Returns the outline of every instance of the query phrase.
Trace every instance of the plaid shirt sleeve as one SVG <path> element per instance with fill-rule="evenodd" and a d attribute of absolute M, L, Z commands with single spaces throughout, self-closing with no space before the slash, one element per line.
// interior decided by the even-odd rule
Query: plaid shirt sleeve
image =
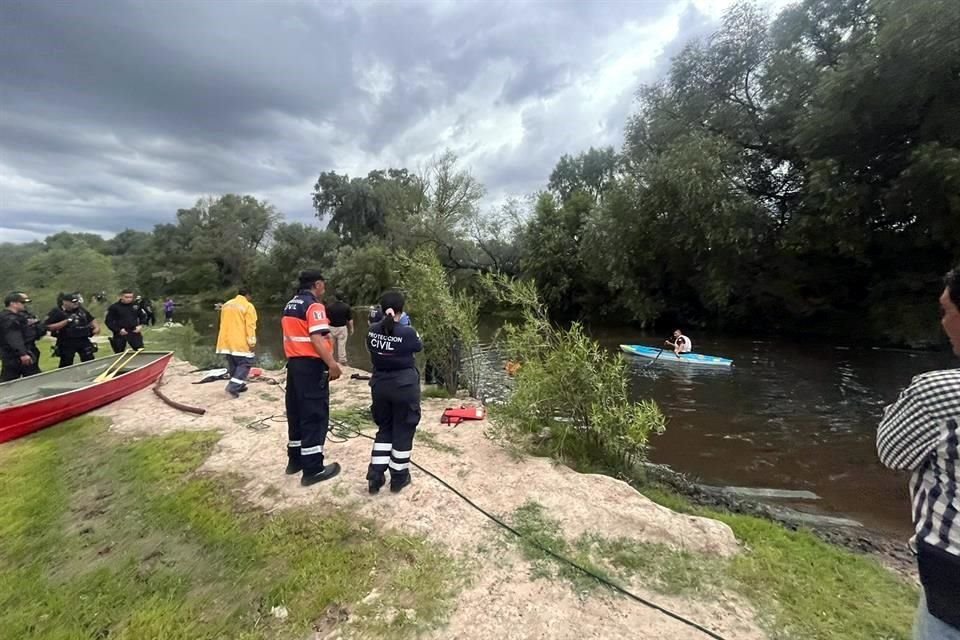
<path fill-rule="evenodd" d="M 927 373 L 916 377 L 895 402 L 886 408 L 877 432 L 877 448 L 880 460 L 888 468 L 901 470 L 915 470 L 925 463 L 928 457 L 934 454 L 944 433 L 944 426 L 947 420 L 960 416 L 960 370 L 947 370 Z"/>

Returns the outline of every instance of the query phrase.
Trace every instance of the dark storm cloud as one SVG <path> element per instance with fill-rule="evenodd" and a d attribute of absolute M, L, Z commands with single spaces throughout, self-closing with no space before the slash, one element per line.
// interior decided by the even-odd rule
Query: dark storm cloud
<path fill-rule="evenodd" d="M 591 99 L 589 81 L 610 52 L 607 37 L 627 24 L 651 24 L 676 8 L 669 0 L 638 2 L 361 2 L 203 2 L 8 0 L 0 4 L 0 200 L 0 239 L 24 239 L 65 228 L 113 232 L 170 220 L 178 207 L 188 207 L 198 196 L 234 191 L 268 198 L 293 218 L 310 218 L 309 186 L 321 170 L 364 172 L 379 166 L 421 162 L 449 146 L 460 153 L 493 194 L 526 193 L 542 185 L 559 155 L 591 145 L 617 144 L 639 77 L 623 77 L 620 92 L 591 107 L 576 104 Z M 687 11 L 675 42 L 711 23 L 705 16 Z M 507 129 L 511 119 L 520 123 L 514 140 L 495 139 L 489 133 Z"/>

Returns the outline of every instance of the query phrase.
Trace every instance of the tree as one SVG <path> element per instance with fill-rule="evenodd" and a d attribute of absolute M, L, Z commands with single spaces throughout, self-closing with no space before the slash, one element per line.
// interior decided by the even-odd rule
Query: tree
<path fill-rule="evenodd" d="M 44 250 L 44 244 L 40 242 L 32 242 L 22 244 L 0 243 L 0 291 L 7 292 L 24 289 L 28 286 L 24 274 L 24 265 L 30 258 Z"/>
<path fill-rule="evenodd" d="M 568 201 L 561 204 L 550 192 L 540 194 L 532 217 L 521 232 L 519 242 L 521 249 L 520 267 L 523 273 L 535 281 L 543 301 L 555 314 L 565 317 L 574 316 L 580 311 L 587 285 L 584 280 L 585 272 L 581 256 L 580 246 L 584 239 L 583 233 L 594 204 L 593 199 L 585 192 L 576 190 Z"/>
<path fill-rule="evenodd" d="M 313 202 L 318 216 L 321 220 L 329 216 L 327 228 L 336 234 L 343 244 L 358 246 L 373 237 L 383 237 L 386 230 L 386 208 L 382 192 L 378 192 L 369 179 L 359 178 L 350 179 L 347 175 L 339 175 L 334 172 L 323 172 L 314 187 Z"/>
<path fill-rule="evenodd" d="M 208 198 L 199 200 L 193 208 L 177 211 L 178 221 L 185 227 L 193 230 L 189 246 L 194 263 L 204 261 L 215 266 L 218 288 L 240 284 L 251 275 L 256 256 L 265 246 L 269 235 L 279 218 L 275 208 L 248 195 L 242 196 L 228 194 L 216 199 Z"/>
<path fill-rule="evenodd" d="M 23 274 L 26 285 L 33 288 L 67 292 L 79 291 L 89 298 L 95 292 L 115 290 L 116 280 L 112 263 L 109 257 L 83 245 L 76 245 L 71 248 L 59 247 L 36 254 L 26 261 Z"/>
<path fill-rule="evenodd" d="M 610 296 L 640 321 L 654 320 L 666 314 L 722 324 L 795 330 L 847 331 L 863 318 L 862 309 L 876 310 L 868 330 L 883 338 L 907 342 L 931 331 L 918 317 L 898 324 L 909 312 L 890 314 L 916 295 L 912 283 L 930 283 L 960 255 L 960 216 L 952 192 L 960 150 L 960 131 L 955 125 L 960 93 L 960 5 L 944 0 L 910 2 L 850 0 L 807 0 L 785 10 L 772 24 L 752 4 L 735 5 L 725 16 L 722 28 L 706 41 L 692 43 L 675 58 L 666 80 L 640 89 L 641 109 L 627 124 L 623 179 L 608 184 L 608 193 L 619 194 L 614 207 L 602 206 L 586 228 L 600 258 L 588 265 L 611 284 Z M 558 165 L 550 187 L 561 194 L 575 190 L 576 165 L 570 158 Z"/>
<path fill-rule="evenodd" d="M 307 268 L 319 268 L 325 273 L 331 273 L 335 262 L 339 240 L 333 232 L 298 223 L 281 223 L 274 229 L 270 247 L 266 254 L 259 259 L 250 283 L 255 289 L 259 297 L 268 300 L 279 300 L 290 293 L 296 282 L 298 272 Z"/>
<path fill-rule="evenodd" d="M 599 202 L 617 174 L 620 159 L 612 147 L 598 149 L 592 148 L 575 156 L 563 155 L 551 173 L 547 187 L 560 197 L 561 202 L 566 202 L 578 191 L 591 196 L 595 201 Z"/>
<path fill-rule="evenodd" d="M 100 253 L 107 253 L 108 241 L 96 234 L 83 232 L 77 233 L 63 231 L 47 237 L 44 241 L 46 248 L 51 250 L 58 249 L 70 249 L 86 247 L 93 249 Z"/>
<path fill-rule="evenodd" d="M 424 344 L 424 354 L 426 361 L 437 368 L 448 392 L 452 395 L 457 392 L 465 358 L 473 353 L 478 341 L 478 303 L 475 297 L 454 290 L 446 272 L 435 254 L 424 247 L 411 256 L 400 254 L 397 258 L 399 284 L 405 291 L 407 298 L 406 311 L 413 317 Z"/>
<path fill-rule="evenodd" d="M 374 303 L 384 291 L 394 286 L 395 280 L 394 253 L 383 244 L 373 243 L 360 247 L 349 246 L 342 247 L 338 253 L 335 265 L 328 280 L 328 286 L 344 293 L 351 301 Z"/>

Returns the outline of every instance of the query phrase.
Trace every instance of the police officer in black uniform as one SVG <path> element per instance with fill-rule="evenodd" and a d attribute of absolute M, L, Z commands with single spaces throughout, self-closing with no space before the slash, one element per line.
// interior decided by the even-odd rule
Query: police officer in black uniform
<path fill-rule="evenodd" d="M 79 354 L 81 362 L 86 362 L 94 359 L 97 348 L 92 342 L 90 338 L 99 333 L 99 327 L 93 316 L 81 305 L 79 293 L 63 294 L 60 305 L 51 310 L 45 321 L 46 327 L 57 340 L 55 350 L 60 359 L 59 368 L 70 366 L 74 363 L 75 356 Z"/>
<path fill-rule="evenodd" d="M 367 476 L 369 493 L 376 494 L 385 483 L 385 471 L 390 468 L 390 491 L 398 492 L 410 483 L 410 460 L 415 432 L 421 416 L 420 401 L 420 375 L 416 367 L 414 354 L 422 350 L 422 341 L 412 325 L 400 323 L 405 300 L 401 293 L 389 290 L 380 298 L 383 319 L 371 326 L 367 336 L 367 345 L 371 356 L 373 372 L 371 382 L 373 418 L 378 427 Z"/>
<path fill-rule="evenodd" d="M 39 364 L 40 353 L 35 342 L 47 332 L 44 325 L 26 309 L 26 305 L 30 303 L 29 295 L 19 292 L 12 292 L 4 298 L 5 309 L 0 312 L 0 360 L 2 364 L 0 371 L 0 383 L 40 373 Z"/>
<path fill-rule="evenodd" d="M 141 307 L 135 303 L 133 292 L 129 289 L 121 292 L 121 296 L 119 300 L 108 308 L 105 322 L 108 328 L 114 333 L 110 341 L 114 353 L 122 353 L 128 346 L 132 349 L 143 349 L 142 324 Z"/>

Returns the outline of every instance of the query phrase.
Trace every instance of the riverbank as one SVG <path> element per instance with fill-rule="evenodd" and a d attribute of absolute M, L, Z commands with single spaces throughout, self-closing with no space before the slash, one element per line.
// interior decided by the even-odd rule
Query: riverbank
<path fill-rule="evenodd" d="M 631 483 L 649 498 L 676 511 L 713 517 L 719 513 L 743 515 L 765 520 L 791 531 L 808 532 L 828 544 L 871 557 L 912 584 L 918 584 L 916 560 L 903 540 L 845 519 L 811 514 L 795 510 L 774 500 L 763 501 L 746 497 L 728 489 L 705 485 L 664 465 L 648 463 L 641 465 Z"/>
<path fill-rule="evenodd" d="M 450 400 L 426 400 L 413 459 L 524 534 L 522 542 L 496 526 L 438 482 L 415 470 L 413 486 L 398 495 L 367 496 L 364 476 L 371 444 L 355 434 L 373 432 L 365 411 L 370 395 L 365 382 L 345 378 L 332 384 L 332 405 L 337 423 L 352 425 L 331 435 L 328 456 L 344 465 L 344 473 L 328 483 L 306 489 L 282 473 L 286 436 L 283 422 L 269 417 L 283 412 L 281 388 L 266 381 L 251 383 L 249 392 L 233 401 L 218 384 L 196 384 L 192 366 L 178 361 L 165 375 L 167 396 L 208 410 L 203 417 L 175 412 L 146 390 L 102 409 L 94 416 L 55 427 L 0 448 L 0 548 L 8 579 L 0 580 L 0 597 L 13 604 L 0 613 L 0 637 L 50 638 L 67 628 L 77 636 L 155 637 L 332 638 L 367 637 L 483 638 L 495 634 L 508 638 L 648 637 L 703 638 L 702 633 L 612 592 L 579 572 L 548 559 L 530 540 L 573 559 L 638 594 L 730 638 L 907 638 L 915 591 L 872 560 L 828 546 L 809 534 L 791 532 L 756 518 L 718 514 L 715 519 L 681 514 L 655 504 L 625 483 L 600 475 L 578 473 L 546 459 L 527 456 L 488 437 L 486 422 L 471 422 L 455 428 L 440 424 L 439 415 Z M 282 382 L 282 371 L 267 376 Z"/>

